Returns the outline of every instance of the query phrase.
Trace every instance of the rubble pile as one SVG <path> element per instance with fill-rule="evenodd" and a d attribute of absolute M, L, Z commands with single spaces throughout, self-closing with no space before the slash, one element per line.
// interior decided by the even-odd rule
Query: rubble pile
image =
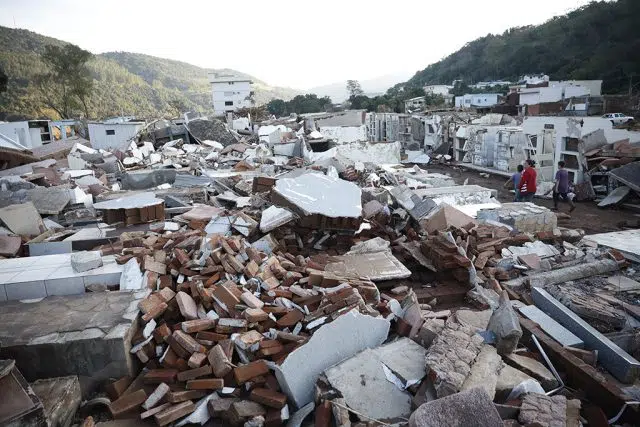
<path fill-rule="evenodd" d="M 631 397 L 640 367 L 638 359 L 640 269 L 637 230 L 588 235 L 582 230 L 557 226 L 563 216 L 533 202 L 500 203 L 497 190 L 470 184 L 460 174 L 434 173 L 431 167 L 458 168 L 452 156 L 429 153 L 409 142 L 346 142 L 348 123 L 364 121 L 364 112 L 339 112 L 331 114 L 269 121 L 259 126 L 246 118 L 224 121 L 185 117 L 186 124 L 158 121 L 117 147 L 99 148 L 75 144 L 65 159 L 1 172 L 0 182 L 0 337 L 0 386 L 0 424 L 66 418 L 88 426 L 113 419 L 173 426 L 216 424 L 251 427 L 307 424 L 311 418 L 316 425 L 510 426 L 595 424 L 619 415 L 620 425 L 637 425 L 640 414 Z M 633 189 L 631 163 L 609 173 Z M 593 157 L 606 151 L 599 136 L 583 141 Z M 35 397 L 23 408 L 11 391 Z M 45 379 L 66 393 L 45 392 L 41 380 Z M 3 418 L 3 402 L 11 402 L 10 416 Z M 62 411 L 47 413 L 50 398 Z M 620 153 L 630 152 L 626 144 L 614 144 Z"/>
<path fill-rule="evenodd" d="M 213 119 L 197 119 L 189 122 L 188 129 L 191 134 L 200 141 L 215 141 L 221 143 L 224 147 L 237 143 L 239 140 L 227 127 L 221 120 Z"/>

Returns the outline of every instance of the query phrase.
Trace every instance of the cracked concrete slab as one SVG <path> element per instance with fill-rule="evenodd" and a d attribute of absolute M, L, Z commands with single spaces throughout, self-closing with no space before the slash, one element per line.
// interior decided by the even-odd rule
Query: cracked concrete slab
<path fill-rule="evenodd" d="M 49 297 L 30 303 L 12 301 L 0 303 L 0 358 L 15 359 L 20 370 L 30 382 L 37 379 L 73 375 L 79 375 L 81 382 L 90 379 L 94 381 L 134 374 L 134 362 L 129 352 L 131 336 L 137 331 L 137 301 L 144 297 L 147 292 L 97 292 L 78 295 Z"/>

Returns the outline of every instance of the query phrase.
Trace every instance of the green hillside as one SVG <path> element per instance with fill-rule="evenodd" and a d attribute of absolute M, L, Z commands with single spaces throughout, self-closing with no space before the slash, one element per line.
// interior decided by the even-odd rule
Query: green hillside
<path fill-rule="evenodd" d="M 489 35 L 472 41 L 456 52 L 418 72 L 406 84 L 413 86 L 421 86 L 425 84 L 449 84 L 455 79 L 462 79 L 468 83 L 500 79 L 516 80 L 519 76 L 532 73 L 546 73 L 554 80 L 579 79 L 603 79 L 603 93 L 628 92 L 630 75 L 636 83 L 640 82 L 640 33 L 637 28 L 640 21 L 640 0 L 619 0 L 615 2 L 593 2 L 563 16 L 557 16 L 541 25 L 512 28 L 500 35 Z"/>
<path fill-rule="evenodd" d="M 123 114 L 149 118 L 174 115 L 178 112 L 173 106 L 180 105 L 191 111 L 211 112 L 211 95 L 207 75 L 207 71 L 229 72 L 250 78 L 255 82 L 256 102 L 261 105 L 274 98 L 289 99 L 298 94 L 294 89 L 272 87 L 261 81 L 238 71 L 227 69 L 208 70 L 187 63 L 128 52 L 108 52 L 94 57 L 89 63 L 94 80 L 94 89 L 88 106 L 93 119 Z M 40 95 L 33 83 L 34 76 L 45 71 L 39 56 L 47 44 L 63 45 L 65 42 L 26 30 L 9 28 L 0 26 L 0 64 L 9 78 L 8 90 L 0 95 L 0 113 L 37 117 L 55 117 L 55 113 L 42 108 L 39 99 Z"/>

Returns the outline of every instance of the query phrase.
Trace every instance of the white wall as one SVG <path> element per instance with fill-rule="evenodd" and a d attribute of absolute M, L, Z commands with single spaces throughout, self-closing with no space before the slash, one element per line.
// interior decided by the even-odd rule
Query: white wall
<path fill-rule="evenodd" d="M 333 139 L 337 144 L 341 144 L 368 140 L 367 133 L 367 129 L 365 125 L 359 126 L 321 126 L 320 131 L 325 138 Z"/>
<path fill-rule="evenodd" d="M 228 111 L 234 111 L 241 108 L 247 108 L 251 106 L 251 102 L 246 98 L 250 96 L 251 88 L 251 83 L 248 81 L 232 81 L 228 82 L 212 82 L 212 100 L 215 114 L 221 115 Z M 234 105 L 225 105 L 226 102 L 232 102 Z"/>
<path fill-rule="evenodd" d="M 556 143 L 561 142 L 563 137 L 580 137 L 585 134 L 590 133 L 598 129 L 603 129 L 608 143 L 612 143 L 624 139 L 629 138 L 630 142 L 640 142 L 640 132 L 633 132 L 621 129 L 613 129 L 611 122 L 606 119 L 598 117 L 577 117 L 572 118 L 568 117 L 538 116 L 525 116 L 522 126 L 524 133 L 530 135 L 537 135 L 543 132 L 545 124 L 553 124 L 556 135 Z M 581 128 L 578 123 L 582 120 L 584 124 Z"/>
<path fill-rule="evenodd" d="M 34 145 L 32 145 L 31 137 L 27 121 L 23 121 L 19 122 L 14 122 L 0 123 L 0 133 L 14 142 L 19 144 L 27 148 L 34 148 Z M 18 149 L 20 148 L 16 146 L 9 148 L 14 148 Z M 35 146 L 41 145 L 40 143 Z"/>
<path fill-rule="evenodd" d="M 109 124 L 97 123 L 88 123 L 89 138 L 91 142 L 91 146 L 95 149 L 111 149 L 124 148 L 124 145 L 135 136 L 138 132 L 144 128 L 144 123 L 138 122 L 132 123 Z M 115 135 L 107 135 L 107 131 L 112 131 L 113 129 Z"/>

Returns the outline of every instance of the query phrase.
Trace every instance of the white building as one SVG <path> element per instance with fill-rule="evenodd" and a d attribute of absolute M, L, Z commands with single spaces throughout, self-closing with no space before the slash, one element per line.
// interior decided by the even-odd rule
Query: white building
<path fill-rule="evenodd" d="M 486 108 L 491 107 L 498 104 L 499 99 L 502 94 L 492 93 L 486 93 L 482 94 L 467 94 L 460 96 L 455 97 L 455 108 Z"/>
<path fill-rule="evenodd" d="M 454 96 L 449 93 L 450 90 L 453 89 L 453 86 L 447 85 L 425 85 L 424 88 L 425 93 L 428 94 L 440 95 L 444 97 L 447 104 L 453 104 Z"/>
<path fill-rule="evenodd" d="M 40 120 L 32 120 L 28 121 L 8 122 L 0 122 L 0 139 L 8 148 L 27 149 L 36 148 L 54 141 L 65 140 L 75 135 L 75 120 L 60 120 L 56 121 Z"/>
<path fill-rule="evenodd" d="M 426 104 L 426 100 L 424 96 L 419 96 L 421 97 L 417 97 L 405 100 L 405 112 L 415 111 L 418 110 L 422 110 Z"/>
<path fill-rule="evenodd" d="M 95 149 L 114 149 L 123 148 L 125 144 L 135 137 L 145 126 L 145 122 L 139 121 L 124 121 L 120 122 L 116 119 L 112 119 L 104 122 L 92 122 L 88 123 L 88 129 L 91 146 Z"/>
<path fill-rule="evenodd" d="M 228 112 L 232 112 L 242 108 L 246 108 L 251 107 L 251 98 L 253 94 L 251 87 L 252 82 L 250 79 L 229 75 L 224 75 L 216 73 L 209 73 L 209 79 L 212 89 L 212 98 L 214 113 L 216 115 L 223 115 Z"/>

